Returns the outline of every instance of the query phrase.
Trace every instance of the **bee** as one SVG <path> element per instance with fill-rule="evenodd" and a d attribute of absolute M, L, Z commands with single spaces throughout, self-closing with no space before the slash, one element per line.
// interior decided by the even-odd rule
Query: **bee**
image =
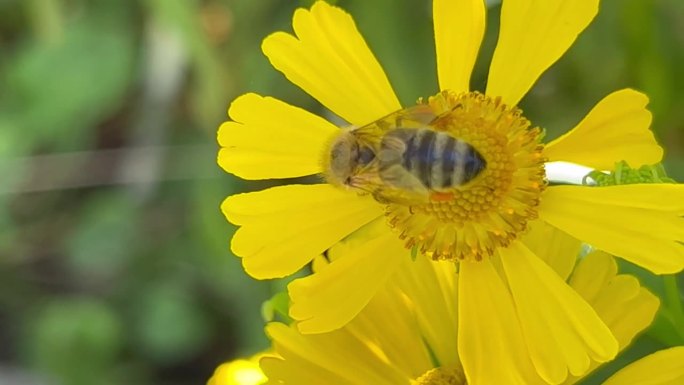
<path fill-rule="evenodd" d="M 428 105 L 418 105 L 398 111 L 365 126 L 346 128 L 333 139 L 325 161 L 327 180 L 333 184 L 363 191 L 372 194 L 375 199 L 384 203 L 410 203 L 449 199 L 454 188 L 464 185 L 476 178 L 486 167 L 486 161 L 474 147 L 462 139 L 457 138 L 442 130 L 435 130 L 436 122 L 443 116 L 437 116 Z"/>

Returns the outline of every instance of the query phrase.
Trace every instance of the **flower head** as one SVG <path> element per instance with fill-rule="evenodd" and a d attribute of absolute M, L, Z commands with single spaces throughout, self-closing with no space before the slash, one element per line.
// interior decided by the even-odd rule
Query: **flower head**
<path fill-rule="evenodd" d="M 215 371 L 211 378 L 208 380 L 207 385 L 258 385 L 265 384 L 267 379 L 259 367 L 258 361 L 263 355 L 259 354 L 249 359 L 239 359 L 221 364 Z"/>
<path fill-rule="evenodd" d="M 458 339 L 462 337 L 458 328 L 458 283 L 460 278 L 453 264 L 442 262 L 433 263 L 419 255 L 415 261 L 403 260 L 391 278 L 355 319 L 341 329 L 332 332 L 314 335 L 305 335 L 282 323 L 270 323 L 266 329 L 273 342 L 273 354 L 261 359 L 261 366 L 269 380 L 268 384 L 392 385 L 545 384 L 536 372 L 525 350 L 520 333 L 504 334 L 487 318 L 509 316 L 510 309 L 499 309 L 496 313 L 480 312 L 481 324 L 489 338 L 505 338 L 515 341 L 517 349 L 500 356 L 495 350 L 479 357 L 475 368 L 464 360 L 473 358 L 457 354 Z M 616 262 L 608 255 L 599 251 L 591 253 L 582 260 L 568 282 L 595 310 L 616 336 L 621 350 L 625 348 L 637 334 L 650 324 L 658 308 L 659 299 L 641 286 L 633 276 L 617 274 Z M 353 249 L 343 245 L 331 249 L 331 258 L 342 258 L 347 253 L 353 253 Z M 574 262 L 574 257 L 565 252 L 565 262 Z M 573 341 L 566 341 L 565 349 L 573 350 Z M 564 384 L 576 383 L 580 377 L 567 379 Z M 631 384 L 635 382 L 615 381 L 610 384 Z M 599 363 L 593 360 L 589 367 L 596 368 Z M 330 267 L 324 263 L 321 272 Z"/>
<path fill-rule="evenodd" d="M 505 0 L 502 7 L 500 33 L 484 95 L 470 90 L 469 79 L 484 31 L 485 7 L 483 0 L 433 0 L 439 93 L 403 110 L 384 73 L 347 13 L 322 1 L 296 11 L 293 20 L 294 35 L 278 31 L 265 39 L 261 48 L 276 69 L 353 126 L 341 129 L 317 116 L 273 98 L 248 93 L 235 100 L 228 111 L 231 119 L 219 128 L 219 163 L 224 169 L 246 179 L 284 178 L 317 174 L 328 175 L 329 183 L 281 186 L 257 192 L 230 196 L 221 207 L 227 218 L 239 227 L 230 246 L 250 275 L 261 279 L 288 276 L 354 232 L 367 235 L 346 258 L 340 258 L 319 274 L 294 281 L 289 287 L 292 302 L 291 313 L 304 333 L 324 332 L 342 327 L 359 313 L 413 249 L 434 259 L 459 260 L 459 334 L 459 349 L 466 372 L 477 367 L 476 358 L 498 348 L 510 353 L 517 341 L 509 339 L 517 329 L 529 350 L 532 364 L 546 382 L 561 383 L 567 376 L 585 373 L 591 361 L 607 361 L 615 356 L 618 345 L 610 330 L 581 296 L 563 281 L 568 267 L 545 262 L 524 238 L 559 229 L 570 244 L 580 240 L 660 274 L 684 269 L 684 187 L 664 183 L 605 186 L 546 186 L 544 161 L 566 161 L 605 171 L 621 160 L 636 166 L 660 162 L 662 152 L 649 129 L 651 119 L 645 95 L 629 89 L 614 92 L 599 102 L 577 126 L 555 141 L 543 144 L 541 132 L 516 105 L 540 75 L 565 52 L 598 11 L 598 0 Z M 489 337 L 493 331 L 501 332 L 501 341 Z M 338 157 L 354 161 L 347 168 Z M 487 317 L 502 311 L 508 315 Z"/>

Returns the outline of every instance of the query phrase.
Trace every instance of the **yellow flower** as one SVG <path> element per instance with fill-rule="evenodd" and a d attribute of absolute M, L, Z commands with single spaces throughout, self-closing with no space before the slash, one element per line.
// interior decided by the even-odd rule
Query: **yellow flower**
<path fill-rule="evenodd" d="M 406 245 L 434 258 L 459 260 L 459 352 L 466 367 L 478 368 L 477 357 L 510 357 L 515 349 L 512 334 L 523 338 L 536 371 L 549 383 L 561 383 L 569 373 L 576 375 L 586 372 L 590 361 L 608 361 L 618 352 L 615 338 L 590 306 L 520 239 L 528 231 L 542 231 L 549 224 L 565 232 L 565 237 L 578 239 L 660 274 L 676 272 L 684 268 L 684 220 L 684 187 L 673 184 L 640 184 L 603 187 L 571 186 L 546 186 L 544 161 L 566 161 L 601 170 L 610 169 L 618 159 L 635 166 L 660 162 L 662 152 L 649 129 L 651 119 L 646 95 L 627 89 L 610 94 L 596 105 L 579 124 L 562 137 L 543 145 L 540 133 L 515 106 L 542 73 L 565 52 L 598 11 L 598 0 L 505 0 L 502 7 L 500 36 L 491 65 L 486 94 L 470 93 L 469 80 L 484 31 L 485 9 L 483 0 L 433 0 L 433 11 L 440 92 L 423 103 L 429 113 L 440 117 L 441 130 L 468 140 L 488 164 L 478 177 L 443 196 L 413 205 L 379 199 L 331 184 L 289 185 L 228 197 L 221 207 L 228 220 L 239 226 L 230 247 L 243 261 L 244 270 L 257 279 L 289 276 L 341 240 L 365 226 L 381 224 L 383 230 L 357 245 L 355 252 L 316 275 L 294 281 L 289 287 L 293 304 L 290 310 L 301 332 L 318 333 L 340 328 L 355 317 L 407 257 Z M 261 47 L 275 68 L 335 113 L 355 126 L 368 125 L 402 108 L 385 75 L 347 12 L 319 1 L 310 10 L 298 9 L 293 18 L 294 35 L 280 31 L 266 38 Z M 246 179 L 286 178 L 325 173 L 326 158 L 341 129 L 324 119 L 273 98 L 248 93 L 235 100 L 228 111 L 231 119 L 219 128 L 219 163 L 225 170 Z M 490 337 L 493 332 L 500 333 L 501 341 Z"/>
<path fill-rule="evenodd" d="M 260 368 L 258 362 L 263 355 L 259 354 L 249 359 L 239 359 L 222 364 L 217 368 L 211 378 L 208 380 L 207 385 L 258 385 L 265 384 L 267 380 Z"/>
<path fill-rule="evenodd" d="M 606 381 L 603 385 L 630 385 L 634 384 L 645 385 L 678 385 L 684 383 L 684 346 L 679 346 L 656 352 L 637 361 L 622 369 Z"/>
<path fill-rule="evenodd" d="M 684 382 L 684 365 L 680 365 L 684 358 L 684 346 L 679 346 L 656 352 L 625 367 L 605 381 L 602 385 L 678 385 Z M 279 373 L 283 381 L 277 384 L 294 383 L 300 385 L 325 383 L 331 385 L 337 384 L 332 378 L 337 377 L 334 372 L 330 374 L 318 372 L 309 378 L 301 372 L 301 367 L 294 367 L 290 369 L 277 363 L 273 373 Z M 438 380 L 444 379 L 448 385 L 465 385 L 466 381 L 460 370 L 458 368 L 449 370 L 431 369 L 424 375 L 412 384 L 420 385 L 422 380 L 424 384 L 432 384 L 426 380 L 433 380 L 433 385 L 439 385 Z M 232 377 L 227 377 L 216 374 L 209 381 L 207 385 L 254 385 L 254 382 L 234 382 Z M 272 356 L 266 359 L 266 365 L 271 371 L 274 365 L 273 360 L 284 361 L 281 357 Z M 371 367 L 376 366 L 378 361 L 359 362 L 359 364 Z M 256 384 L 266 383 L 267 379 L 258 366 L 254 368 L 263 378 L 262 382 Z M 336 369 L 341 370 L 343 375 L 352 368 L 340 366 Z M 222 372 L 229 363 L 221 365 L 217 370 L 217 374 Z M 353 384 L 365 385 L 368 383 L 363 381 L 351 383 Z M 281 327 L 274 324 L 270 326 L 272 330 Z M 574 383 L 576 379 L 566 381 L 567 385 Z M 312 338 L 300 335 L 295 338 Z M 382 383 L 394 385 L 386 380 Z M 404 376 L 404 383 L 410 383 Z M 388 365 L 384 361 L 381 366 Z M 307 357 L 301 357 L 305 362 Z M 318 382 L 307 382 L 313 380 Z M 344 342 L 349 343 L 350 339 Z M 446 374 L 444 377 L 437 377 Z M 295 379 L 293 383 L 291 379 Z"/>
<path fill-rule="evenodd" d="M 261 359 L 261 366 L 269 380 L 266 384 L 325 385 L 438 385 L 547 384 L 537 374 L 522 342 L 522 335 L 501 330 L 485 314 L 479 325 L 486 331 L 480 335 L 498 342 L 506 340 L 515 342 L 514 349 L 506 352 L 492 350 L 478 357 L 459 356 L 457 346 L 459 340 L 464 337 L 458 329 L 459 296 L 458 289 L 460 277 L 452 263 L 432 262 L 419 255 L 414 263 L 404 258 L 391 278 L 355 319 L 339 330 L 321 334 L 305 335 L 282 323 L 270 323 L 266 329 L 272 340 L 274 354 Z M 637 334 L 651 323 L 658 308 L 659 300 L 629 275 L 618 275 L 615 260 L 604 252 L 594 251 L 580 262 L 568 282 L 595 310 L 616 336 L 620 349 L 625 348 Z M 554 253 L 560 266 L 574 263 L 574 252 L 564 248 L 562 242 L 553 244 L 562 253 Z M 339 261 L 353 253 L 356 245 L 343 244 L 332 247 L 330 256 Z M 515 319 L 514 310 L 509 306 L 498 309 L 498 316 L 508 320 Z M 608 384 L 642 384 L 616 379 Z M 564 384 L 573 384 L 581 378 L 576 377 L 565 380 Z M 567 341 L 566 350 L 571 350 L 576 341 Z M 674 362 L 682 363 L 670 360 L 671 374 L 675 372 Z M 334 262 L 313 275 L 324 273 Z M 593 360 L 589 365 L 594 369 L 600 364 Z M 492 307 L 485 301 L 480 306 Z"/>

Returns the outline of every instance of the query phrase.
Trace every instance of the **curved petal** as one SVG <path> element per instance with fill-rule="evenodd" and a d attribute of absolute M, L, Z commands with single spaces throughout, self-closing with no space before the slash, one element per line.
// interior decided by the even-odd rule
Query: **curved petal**
<path fill-rule="evenodd" d="M 549 161 L 565 161 L 592 167 L 599 170 L 606 170 L 613 169 L 616 161 L 624 160 L 631 165 L 637 167 L 646 164 L 654 164 L 661 161 L 663 154 L 663 149 L 658 145 L 650 128 L 652 115 L 646 108 L 648 97 L 642 93 L 629 89 L 624 89 L 610 94 L 597 104 L 579 124 L 567 133 L 546 145 L 544 152 Z"/>
<path fill-rule="evenodd" d="M 260 362 L 262 368 L 269 379 L 267 383 L 352 385 L 364 385 L 368 384 L 389 385 L 406 382 L 405 378 L 390 365 L 378 360 L 377 353 L 368 342 L 354 335 L 350 330 L 344 329 L 321 335 L 302 335 L 293 328 L 280 323 L 269 323 L 266 328 L 266 332 L 273 342 L 274 349 L 279 357 L 265 357 Z"/>
<path fill-rule="evenodd" d="M 382 215 L 382 207 L 370 197 L 361 197 L 353 193 L 341 190 L 326 184 L 317 185 L 292 185 L 276 187 L 257 192 L 233 195 L 229 197 L 223 202 L 221 209 L 229 221 L 240 226 L 233 237 L 231 244 L 232 251 L 243 259 L 242 263 L 247 273 L 258 279 L 263 279 L 287 276 L 295 272 L 329 247 L 368 222 Z"/>
<path fill-rule="evenodd" d="M 628 346 L 637 335 L 651 325 L 660 305 L 660 299 L 645 288 L 640 287 L 635 295 L 630 298 L 626 296 L 621 297 L 621 300 L 613 301 L 620 293 L 612 295 L 605 294 L 595 306 L 597 312 L 610 328 L 618 341 L 621 350 Z M 635 277 L 627 275 L 619 275 L 613 282 L 615 288 L 613 292 L 626 291 L 632 286 L 638 286 L 638 281 Z"/>
<path fill-rule="evenodd" d="M 557 384 L 567 379 L 568 371 L 574 375 L 580 375 L 588 371 L 591 361 L 605 362 L 615 357 L 618 350 L 618 344 L 611 332 L 594 310 L 551 269 L 531 252 L 520 242 L 513 242 L 509 247 L 500 249 L 500 255 L 532 361 L 541 377 L 550 383 Z"/>
<path fill-rule="evenodd" d="M 575 237 L 600 249 L 646 268 L 657 274 L 665 274 L 676 273 L 684 268 L 684 222 L 682 216 L 684 208 L 684 185 L 670 184 L 636 184 L 602 187 L 570 186 L 551 186 L 543 193 L 539 214 L 542 219 Z"/>
<path fill-rule="evenodd" d="M 534 254 L 545 262 L 565 281 L 572 271 L 582 246 L 581 241 L 554 227 L 542 221 L 538 220 L 530 224 L 530 229 L 521 240 Z"/>
<path fill-rule="evenodd" d="M 659 351 L 643 358 L 633 363 L 622 369 L 608 379 L 603 385 L 631 385 L 635 384 L 644 385 L 676 385 L 684 383 L 684 346 L 680 346 Z"/>
<path fill-rule="evenodd" d="M 581 260 L 574 271 L 569 284 L 576 291 L 595 309 L 597 313 L 610 329 L 618 341 L 620 351 L 626 348 L 637 334 L 645 330 L 652 323 L 659 306 L 659 299 L 645 288 L 641 287 L 637 279 L 630 275 L 617 275 L 617 265 L 613 257 L 602 251 L 593 251 Z M 581 377 L 573 377 L 563 384 L 568 385 L 576 383 Z M 591 371 L 600 365 L 596 362 L 592 362 Z"/>
<path fill-rule="evenodd" d="M 461 261 L 460 265 L 458 311 L 459 322 L 458 326 L 458 351 L 469 385 L 482 385 L 501 384 L 520 385 L 545 384 L 537 375 L 531 362 L 526 348 L 510 294 L 489 259 L 478 262 Z"/>
<path fill-rule="evenodd" d="M 624 349 L 632 340 L 636 334 L 647 328 L 653 320 L 658 309 L 660 300 L 646 289 L 641 287 L 636 277 L 627 274 L 617 275 L 614 258 L 602 251 L 594 251 L 585 257 L 579 264 L 570 282 L 571 287 L 590 303 L 600 317 L 609 327 L 618 341 L 620 349 Z M 578 280 L 591 284 L 577 286 Z M 605 259 L 609 259 L 612 263 L 606 263 Z M 600 279 L 606 276 L 610 279 Z"/>
<path fill-rule="evenodd" d="M 499 38 L 491 64 L 486 94 L 493 97 L 500 96 L 505 103 L 512 106 L 517 104 L 541 75 L 548 68 L 564 54 L 578 36 L 588 25 L 597 13 L 599 0 L 546 0 L 542 1 L 528 0 L 505 0 L 502 5 Z"/>
<path fill-rule="evenodd" d="M 455 264 L 449 261 L 434 261 L 423 255 L 418 255 L 413 261 L 407 258 L 395 276 L 390 279 L 403 288 L 403 296 L 412 299 L 412 309 L 420 326 L 421 334 L 434 356 L 442 366 L 460 366 L 457 350 L 458 300 L 458 277 Z"/>
<path fill-rule="evenodd" d="M 368 303 L 374 295 L 394 272 L 403 258 L 408 258 L 409 254 L 397 237 L 387 228 L 382 236 L 367 239 L 345 255 L 340 256 L 318 273 L 294 281 L 287 286 L 291 299 L 290 316 L 298 321 L 298 329 L 305 334 L 322 333 L 341 328 L 354 318 Z"/>
<path fill-rule="evenodd" d="M 426 286 L 442 283 L 430 271 L 432 262 L 422 257 L 424 263 L 414 263 L 408 256 L 406 249 L 400 259 L 400 266 L 362 311 L 346 326 L 353 334 L 373 343 L 383 352 L 378 355 L 381 360 L 392 363 L 392 366 L 403 372 L 407 378 L 415 378 L 433 368 L 435 356 L 442 365 L 459 365 L 457 356 L 453 361 L 448 361 L 436 351 L 435 347 L 422 331 L 424 310 L 428 306 L 437 304 L 441 298 L 428 298 L 426 303 L 421 301 L 425 298 L 410 290 L 406 291 L 406 286 L 401 281 L 402 277 L 411 276 L 415 278 L 422 277 Z M 448 324 L 451 334 L 446 334 L 441 338 L 445 340 L 453 335 L 453 339 L 442 342 L 451 344 L 451 355 L 456 357 L 456 319 L 448 319 L 430 318 L 431 323 Z"/>
<path fill-rule="evenodd" d="M 357 29 L 351 16 L 339 8 L 330 5 L 323 1 L 317 1 L 310 10 L 298 9 L 293 16 L 293 26 L 296 37 L 283 32 L 277 32 L 269 36 L 263 41 L 262 50 L 274 67 L 280 71 L 293 83 L 297 85 L 335 113 L 355 125 L 364 125 L 402 108 L 384 72 Z"/>
<path fill-rule="evenodd" d="M 295 352 L 288 356 L 287 360 L 276 356 L 267 356 L 261 359 L 260 364 L 261 368 L 267 375 L 269 380 L 265 385 L 272 385 L 281 384 L 285 381 L 295 384 L 319 384 L 342 385 L 363 385 L 363 382 L 350 383 L 338 373 L 311 363 L 308 359 Z M 393 385 L 386 382 L 382 385 Z"/>
<path fill-rule="evenodd" d="M 580 261 L 574 271 L 569 283 L 587 302 L 594 303 L 601 296 L 601 292 L 617 274 L 618 269 L 616 261 L 608 254 L 602 251 L 593 251 Z"/>
<path fill-rule="evenodd" d="M 457 92 L 466 92 L 470 90 L 469 84 L 471 75 L 485 30 L 485 14 L 486 8 L 483 0 L 468 0 L 464 1 L 442 0 L 433 0 L 433 16 L 438 76 L 439 80 L 440 90 L 451 90 Z"/>
<path fill-rule="evenodd" d="M 288 178 L 315 174 L 321 172 L 321 155 L 327 141 L 339 131 L 337 127 L 321 118 L 306 111 L 270 97 L 249 93 L 239 97 L 230 105 L 229 114 L 233 121 L 224 122 L 219 128 L 217 140 L 221 147 L 218 157 L 218 163 L 223 169 L 244 179 Z"/>
<path fill-rule="evenodd" d="M 239 359 L 229 362 L 224 363 L 217 367 L 212 377 L 208 380 L 207 385 L 256 385 L 265 384 L 267 380 L 259 366 L 258 356 L 251 359 Z"/>

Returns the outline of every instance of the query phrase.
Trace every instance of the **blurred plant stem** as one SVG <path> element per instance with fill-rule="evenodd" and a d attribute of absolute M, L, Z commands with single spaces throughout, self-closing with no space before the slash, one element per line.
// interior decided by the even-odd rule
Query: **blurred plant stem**
<path fill-rule="evenodd" d="M 229 89 L 231 88 L 219 57 L 206 32 L 200 16 L 201 8 L 198 1 L 190 1 L 178 2 L 158 0 L 147 0 L 145 3 L 158 23 L 165 25 L 175 33 L 187 52 L 187 58 L 193 69 L 191 103 L 194 113 L 202 127 L 213 136 L 213 132 L 217 124 L 225 116 L 225 106 L 228 99 Z"/>
<path fill-rule="evenodd" d="M 130 192 L 140 201 L 152 196 L 158 185 L 159 176 L 163 171 L 166 155 L 160 145 L 168 141 L 168 132 L 175 101 L 182 90 L 182 81 L 188 65 L 188 57 L 179 35 L 175 29 L 153 18 L 147 26 L 143 64 L 144 77 L 142 95 L 129 139 L 134 147 L 150 146 L 147 152 L 129 152 L 132 156 L 124 158 L 120 171 L 120 179 L 140 178 L 138 183 L 129 187 Z"/>
<path fill-rule="evenodd" d="M 663 277 L 665 290 L 666 309 L 677 332 L 684 339 L 684 308 L 682 304 L 682 297 L 678 288 L 677 275 L 668 275 Z"/>
<path fill-rule="evenodd" d="M 24 3 L 27 9 L 27 13 L 30 17 L 30 22 L 35 38 L 43 42 L 53 44 L 59 42 L 63 36 L 63 21 L 62 8 L 59 0 L 28 0 Z"/>
<path fill-rule="evenodd" d="M 144 146 L 116 149 L 40 155 L 6 161 L 7 174 L 18 169 L 27 171 L 17 183 L 0 185 L 0 194 L 19 194 L 43 191 L 55 191 L 86 187 L 120 185 L 134 185 L 147 186 L 165 181 L 182 180 L 193 180 L 214 178 L 220 175 L 218 169 L 208 169 L 203 166 L 213 161 L 214 147 L 213 145 L 148 146 Z M 158 160 L 159 154 L 164 154 L 169 163 L 160 172 L 150 172 Z M 137 167 L 128 166 L 134 159 L 137 163 Z M 11 176 L 0 173 L 3 178 Z"/>

